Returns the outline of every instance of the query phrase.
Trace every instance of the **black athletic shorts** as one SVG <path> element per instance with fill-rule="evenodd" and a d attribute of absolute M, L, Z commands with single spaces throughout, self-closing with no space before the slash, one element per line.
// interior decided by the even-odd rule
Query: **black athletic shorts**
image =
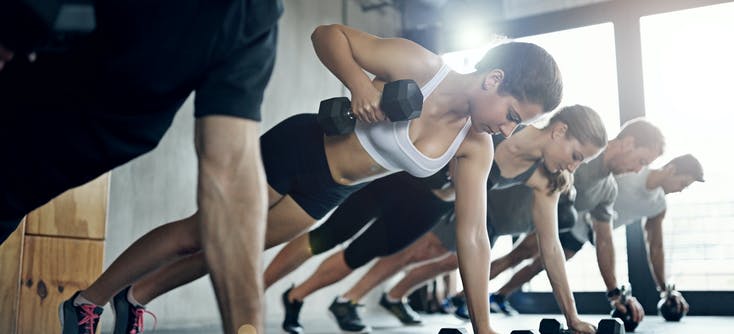
<path fill-rule="evenodd" d="M 326 157 L 324 146 L 324 133 L 317 121 L 316 114 L 299 114 L 282 121 L 262 135 L 260 139 L 262 156 L 268 183 L 278 193 L 291 196 L 297 204 L 313 218 L 318 219 L 323 217 L 352 193 L 363 187 L 368 183 L 347 186 L 336 183 L 331 174 Z"/>
<path fill-rule="evenodd" d="M 277 2 L 234 1 L 213 5 L 200 1 L 183 1 L 168 9 L 169 3 L 112 3 L 97 7 L 98 29 L 88 42 L 63 53 L 40 53 L 34 64 L 20 57 L 6 64 L 0 74 L 0 217 L 0 243 L 16 228 L 22 216 L 67 190 L 80 185 L 155 148 L 170 125 L 176 112 L 190 94 L 195 91 L 196 116 L 225 115 L 260 120 L 260 101 L 274 61 L 277 30 L 275 23 L 279 14 Z M 137 12 L 137 5 L 149 10 Z"/>
<path fill-rule="evenodd" d="M 563 248 L 564 249 L 569 250 L 574 252 L 578 252 L 583 246 L 585 242 L 580 241 L 569 231 L 560 233 L 559 234 L 559 239 Z"/>

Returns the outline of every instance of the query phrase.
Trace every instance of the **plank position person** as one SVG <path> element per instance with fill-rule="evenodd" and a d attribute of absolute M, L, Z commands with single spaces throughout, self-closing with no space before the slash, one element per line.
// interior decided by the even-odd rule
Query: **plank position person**
<path fill-rule="evenodd" d="M 367 182 L 403 170 L 416 177 L 428 177 L 451 162 L 456 196 L 459 251 L 469 296 L 487 295 L 488 266 L 476 267 L 477 259 L 490 256 L 486 232 L 485 184 L 494 156 L 491 134 L 500 132 L 508 136 L 518 123 L 531 120 L 559 105 L 562 88 L 560 73 L 554 59 L 543 48 L 527 43 L 506 43 L 490 49 L 472 74 L 460 74 L 450 70 L 438 56 L 408 40 L 396 38 L 382 39 L 343 25 L 326 25 L 314 29 L 312 40 L 316 53 L 327 68 L 349 88 L 352 94 L 351 111 L 358 119 L 354 132 L 333 136 L 325 136 L 314 114 L 302 114 L 288 118 L 271 129 L 261 137 L 261 148 L 268 184 L 267 228 L 264 245 L 221 249 L 229 257 L 243 256 L 288 241 L 304 231 Z M 199 212 L 190 217 L 164 225 L 148 233 L 133 244 L 81 296 L 97 304 L 104 303 L 118 296 L 117 318 L 125 308 L 132 314 L 139 314 L 146 300 L 127 287 L 145 277 L 158 295 L 207 274 L 204 258 L 212 255 L 201 249 L 201 230 L 194 222 L 199 220 Z M 414 79 L 421 87 L 423 101 L 421 117 L 413 120 L 387 123 L 379 103 L 383 83 L 401 79 Z M 475 319 L 475 333 L 493 333 L 487 316 Z M 471 298 L 473 308 L 484 314 L 488 309 L 486 298 Z M 529 166 L 523 163 L 504 168 L 502 172 L 513 176 Z M 236 208 L 241 198 L 231 198 L 231 208 Z M 236 188 L 238 184 L 226 184 L 225 188 Z M 376 75 L 371 81 L 365 71 Z M 244 270 L 259 271 L 258 266 Z M 117 325 L 126 322 L 118 318 Z"/>

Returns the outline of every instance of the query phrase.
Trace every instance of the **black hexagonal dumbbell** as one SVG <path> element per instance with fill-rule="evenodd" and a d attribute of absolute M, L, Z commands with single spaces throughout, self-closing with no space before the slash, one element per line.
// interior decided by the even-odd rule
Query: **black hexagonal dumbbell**
<path fill-rule="evenodd" d="M 462 328 L 441 328 L 438 334 L 466 334 L 468 333 L 466 329 Z"/>
<path fill-rule="evenodd" d="M 597 334 L 625 334 L 626 332 L 622 320 L 618 318 L 613 318 L 609 319 L 601 319 L 597 327 Z"/>
<path fill-rule="evenodd" d="M 667 321 L 679 321 L 687 313 L 678 310 L 679 304 L 676 298 L 676 295 L 680 295 L 680 292 L 676 291 L 674 285 L 667 285 L 666 290 L 661 299 L 657 305 L 658 309 L 658 313 Z"/>
<path fill-rule="evenodd" d="M 423 101 L 423 97 L 419 87 L 415 81 L 407 79 L 405 80 L 399 80 L 388 83 L 384 86 L 380 103 L 380 108 L 385 114 L 390 121 L 403 121 L 419 117 L 421 112 Z M 344 97 L 338 97 L 321 101 L 317 118 L 326 135 L 341 135 L 353 132 L 356 122 L 351 111 L 351 104 L 348 98 Z"/>
<path fill-rule="evenodd" d="M 616 318 L 610 319 L 602 319 L 599 323 L 597 331 L 597 334 L 626 334 L 623 323 L 620 319 Z M 569 334 L 574 332 L 568 329 L 564 329 L 562 324 L 558 321 L 554 319 L 547 318 L 540 321 L 539 332 L 541 334 Z M 527 334 L 534 333 L 533 331 L 513 331 L 512 334 Z"/>
<path fill-rule="evenodd" d="M 511 331 L 511 334 L 537 334 L 537 332 L 533 330 L 515 330 Z"/>
<path fill-rule="evenodd" d="M 639 323 L 633 320 L 632 312 L 630 310 L 629 306 L 627 306 L 627 311 L 628 312 L 624 313 L 615 308 L 612 311 L 610 315 L 614 318 L 618 318 L 622 320 L 624 327 L 627 332 L 633 332 L 639 324 Z M 631 286 L 627 285 L 623 285 L 620 290 L 621 290 L 620 302 L 625 305 L 627 305 L 628 301 L 631 296 L 632 292 Z"/>
<path fill-rule="evenodd" d="M 540 334 L 568 334 L 573 332 L 563 328 L 561 323 L 555 319 L 546 318 L 541 320 L 539 327 Z"/>

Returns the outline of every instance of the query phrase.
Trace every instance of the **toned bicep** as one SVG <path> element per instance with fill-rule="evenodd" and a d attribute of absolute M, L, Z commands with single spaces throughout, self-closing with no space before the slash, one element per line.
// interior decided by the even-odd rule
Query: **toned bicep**
<path fill-rule="evenodd" d="M 650 244 L 661 243 L 662 241 L 662 223 L 665 216 L 666 211 L 664 211 L 659 214 L 653 217 L 648 217 L 644 225 L 647 239 Z"/>
<path fill-rule="evenodd" d="M 456 207 L 457 224 L 462 224 L 465 222 L 469 222 L 486 225 L 486 209 L 487 203 L 486 199 L 488 177 L 491 166 L 493 155 L 491 140 L 488 136 L 470 134 L 462 144 L 457 153 L 457 157 L 452 161 L 451 170 L 452 180 L 455 188 L 456 196 L 455 208 Z"/>
<path fill-rule="evenodd" d="M 557 208 L 559 196 L 559 192 L 554 192 L 550 194 L 544 188 L 534 188 L 533 204 L 532 207 L 533 222 L 540 238 L 557 237 L 558 233 L 557 220 Z"/>

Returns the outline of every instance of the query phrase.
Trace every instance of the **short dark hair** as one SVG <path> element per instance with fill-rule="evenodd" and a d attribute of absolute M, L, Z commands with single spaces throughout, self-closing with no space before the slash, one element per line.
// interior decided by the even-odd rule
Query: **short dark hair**
<path fill-rule="evenodd" d="M 681 174 L 688 175 L 694 178 L 695 181 L 704 182 L 703 171 L 702 166 L 698 160 L 694 156 L 690 154 L 684 154 L 686 155 L 679 156 L 673 159 L 664 166 L 666 167 L 670 165 L 675 166 L 675 174 Z"/>
<path fill-rule="evenodd" d="M 644 118 L 635 118 L 624 123 L 616 139 L 622 139 L 630 136 L 634 138 L 636 147 L 645 147 L 654 150 L 658 150 L 658 154 L 662 154 L 665 147 L 665 139 L 660 129 Z"/>
<path fill-rule="evenodd" d="M 531 43 L 517 42 L 509 42 L 491 48 L 475 66 L 477 71 L 489 71 L 497 68 L 504 72 L 504 77 L 498 89 L 500 94 L 509 94 L 521 101 L 540 104 L 545 112 L 553 111 L 561 102 L 563 87 L 561 73 L 556 62 L 548 52 L 539 46 Z"/>

